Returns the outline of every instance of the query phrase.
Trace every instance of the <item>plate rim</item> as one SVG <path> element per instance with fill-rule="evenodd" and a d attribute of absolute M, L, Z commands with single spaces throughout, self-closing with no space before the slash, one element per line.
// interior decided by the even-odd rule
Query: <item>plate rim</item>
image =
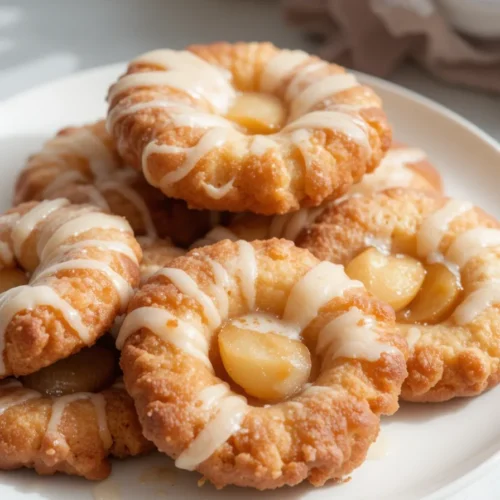
<path fill-rule="evenodd" d="M 431 111 L 439 114 L 458 125 L 475 136 L 486 146 L 500 155 L 500 142 L 471 121 L 463 116 L 432 99 L 396 83 L 358 71 L 350 70 L 365 84 L 381 89 L 417 104 Z M 29 88 L 0 100 L 0 113 L 4 111 L 6 107 L 15 106 L 19 102 L 29 97 L 31 93 L 48 91 L 54 86 L 66 85 L 83 78 L 91 78 L 105 72 L 118 74 L 127 68 L 127 62 L 117 62 L 76 71 L 64 76 L 47 81 Z M 455 493 L 464 487 L 473 484 L 493 470 L 495 466 L 499 467 L 500 457 L 500 447 L 496 452 L 460 477 L 426 495 L 422 500 L 436 500 L 445 498 L 450 495 Z"/>

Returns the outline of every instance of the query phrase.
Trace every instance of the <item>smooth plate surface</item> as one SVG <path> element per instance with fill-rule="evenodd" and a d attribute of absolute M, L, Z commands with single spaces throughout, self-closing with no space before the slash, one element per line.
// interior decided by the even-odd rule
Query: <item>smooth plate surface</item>
<path fill-rule="evenodd" d="M 403 404 L 397 415 L 384 419 L 380 437 L 370 452 L 370 459 L 352 474 L 352 480 L 342 485 L 330 485 L 317 489 L 305 485 L 263 493 L 235 488 L 217 491 L 208 484 L 200 489 L 197 484 L 199 474 L 175 471 L 171 461 L 160 455 L 114 463 L 113 477 L 98 485 L 70 477 L 40 477 L 31 471 L 0 472 L 0 499 L 5 500 L 36 499 L 45 498 L 53 500 L 105 500 L 175 498 L 232 499 L 255 499 L 360 500 L 364 499 L 407 500 L 430 498 L 441 498 L 457 491 L 500 463 L 500 387 L 477 398 L 434 405 Z M 392 84 L 365 76 L 359 76 L 382 96 L 398 140 L 424 148 L 443 175 L 447 192 L 459 198 L 472 200 L 496 216 L 500 217 L 500 199 L 498 195 L 498 174 L 500 163 L 500 146 L 474 126 L 439 105 Z M 34 89 L 9 100 L 0 106 L 0 210 L 9 208 L 15 177 L 28 155 L 38 149 L 44 140 L 61 127 L 97 119 L 105 115 L 105 97 L 108 86 L 123 70 L 123 65 L 114 65 L 86 72 Z"/>

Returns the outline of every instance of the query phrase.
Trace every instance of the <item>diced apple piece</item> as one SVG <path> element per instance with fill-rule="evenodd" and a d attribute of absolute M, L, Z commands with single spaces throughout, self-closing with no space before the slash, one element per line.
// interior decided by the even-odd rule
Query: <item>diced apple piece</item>
<path fill-rule="evenodd" d="M 230 120 L 237 123 L 242 126 L 251 134 L 269 134 L 277 131 L 283 126 L 286 116 L 285 109 L 280 100 L 274 96 L 265 94 L 253 93 L 243 93 L 237 96 L 226 117 Z"/>
<path fill-rule="evenodd" d="M 115 352 L 99 346 L 94 346 L 85 349 L 69 357 L 22 378 L 24 385 L 48 396 L 61 396 L 81 392 L 99 392 L 112 384 L 116 374 L 117 366 Z"/>
<path fill-rule="evenodd" d="M 410 304 L 407 312 L 403 313 L 405 320 L 410 322 L 419 323 L 435 324 L 445 319 L 452 313 L 458 301 L 461 290 L 461 286 L 457 277 L 444 265 L 438 263 L 427 266 L 427 274 L 421 288 L 414 301 Z"/>
<path fill-rule="evenodd" d="M 350 278 L 361 281 L 370 292 L 383 301 L 388 302 L 397 312 L 407 306 L 416 296 L 425 278 L 425 269 L 420 261 L 408 256 L 385 255 L 374 248 L 370 248 L 353 259 L 346 267 L 346 272 Z"/>
<path fill-rule="evenodd" d="M 262 400 L 271 401 L 283 400 L 300 391 L 308 380 L 311 368 L 311 357 L 308 349 L 302 342 L 274 333 L 260 333 L 255 331 L 238 328 L 228 324 L 219 333 L 218 339 L 221 356 L 225 368 L 230 377 L 250 395 Z"/>

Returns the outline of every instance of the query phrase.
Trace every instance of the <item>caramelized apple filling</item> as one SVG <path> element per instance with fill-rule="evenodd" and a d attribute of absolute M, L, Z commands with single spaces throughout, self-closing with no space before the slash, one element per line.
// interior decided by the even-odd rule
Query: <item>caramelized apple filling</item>
<path fill-rule="evenodd" d="M 435 324 L 440 322 L 449 317 L 455 308 L 459 300 L 462 288 L 459 279 L 446 267 L 442 264 L 436 263 L 427 266 L 427 273 L 422 286 L 414 301 L 411 303 L 409 308 L 401 313 L 401 318 L 406 322 L 416 323 Z"/>
<path fill-rule="evenodd" d="M 117 369 L 117 360 L 113 351 L 100 346 L 94 346 L 83 350 L 67 358 L 59 361 L 32 374 L 22 377 L 22 381 L 25 386 L 35 390 L 47 396 L 61 396 L 81 392 L 88 392 L 93 393 L 98 392 L 110 386 L 116 377 Z"/>
<path fill-rule="evenodd" d="M 311 355 L 306 346 L 299 340 L 285 333 L 281 324 L 273 331 L 270 323 L 263 328 L 255 329 L 251 321 L 246 328 L 246 323 L 238 320 L 227 322 L 219 332 L 218 340 L 222 361 L 229 376 L 250 395 L 264 401 L 278 401 L 287 399 L 301 390 L 309 379 L 311 368 Z"/>
<path fill-rule="evenodd" d="M 285 122 L 286 116 L 286 112 L 284 107 L 280 100 L 274 96 L 265 94 L 248 92 L 239 94 L 234 101 L 226 117 L 227 118 L 243 127 L 249 134 L 270 134 L 276 132 L 281 129 Z"/>
<path fill-rule="evenodd" d="M 408 256 L 385 255 L 374 248 L 370 248 L 353 259 L 346 268 L 346 272 L 350 278 L 361 281 L 370 292 L 380 299 L 388 303 L 397 311 L 407 306 L 416 296 L 425 279 L 425 267 L 417 260 Z"/>
<path fill-rule="evenodd" d="M 424 265 L 418 260 L 406 255 L 386 255 L 373 248 L 366 250 L 352 260 L 346 267 L 346 273 L 353 279 L 361 281 L 369 291 L 382 300 L 391 305 L 398 314 L 398 320 L 410 323 L 435 324 L 444 320 L 452 313 L 458 302 L 462 290 L 459 278 L 444 265 L 440 263 L 436 263 Z"/>

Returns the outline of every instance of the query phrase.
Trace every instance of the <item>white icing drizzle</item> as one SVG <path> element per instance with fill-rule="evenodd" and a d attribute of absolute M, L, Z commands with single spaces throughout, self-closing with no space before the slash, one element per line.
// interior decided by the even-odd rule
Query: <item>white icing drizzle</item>
<path fill-rule="evenodd" d="M 147 328 L 162 340 L 175 346 L 187 354 L 197 358 L 207 365 L 207 367 L 212 368 L 208 355 L 209 347 L 208 342 L 202 332 L 188 323 L 177 318 L 167 310 L 161 309 L 154 307 L 142 307 L 134 310 L 126 316 L 116 341 L 116 345 L 118 349 L 122 349 L 124 344 L 128 337 L 143 328 Z"/>
<path fill-rule="evenodd" d="M 107 125 L 108 129 L 112 130 L 116 123 L 124 117 L 144 110 L 161 109 L 168 111 L 168 118 L 176 127 L 196 127 L 200 128 L 215 127 L 220 127 L 233 128 L 234 124 L 228 120 L 220 116 L 196 110 L 189 106 L 172 100 L 162 99 L 154 99 L 150 101 L 141 102 L 130 105 L 127 103 L 120 103 L 112 109 L 108 116 Z"/>
<path fill-rule="evenodd" d="M 240 429 L 243 418 L 249 410 L 246 399 L 231 392 L 227 384 L 219 384 L 207 387 L 201 391 L 194 405 L 201 403 L 201 408 L 207 411 L 216 411 L 216 415 L 205 426 L 175 461 L 175 465 L 180 469 L 193 470 L 201 463 L 207 459 L 236 432 Z"/>
<path fill-rule="evenodd" d="M 156 239 L 158 235 L 148 207 L 143 198 L 134 188 L 129 185 L 137 176 L 136 172 L 130 169 L 121 169 L 114 166 L 114 170 L 108 170 L 104 172 L 94 172 L 95 179 L 95 185 L 88 184 L 89 180 L 84 177 L 79 171 L 71 170 L 55 178 L 43 191 L 42 196 L 46 198 L 51 196 L 67 186 L 73 184 L 78 184 L 77 190 L 85 194 L 89 202 L 107 211 L 111 211 L 110 207 L 103 193 L 111 191 L 117 192 L 131 204 L 135 207 L 143 222 L 145 232 L 147 236 L 152 239 Z"/>
<path fill-rule="evenodd" d="M 129 201 L 136 208 L 140 215 L 144 226 L 146 236 L 152 239 L 158 238 L 158 234 L 149 209 L 144 200 L 135 190 L 123 182 L 111 180 L 108 180 L 99 184 L 99 188 L 103 193 L 110 190 L 118 192 L 123 197 Z"/>
<path fill-rule="evenodd" d="M 248 330 L 263 334 L 272 333 L 278 334 L 294 340 L 300 340 L 301 336 L 301 332 L 298 326 L 286 321 L 282 320 L 271 314 L 267 313 L 257 312 L 238 317 L 230 322 L 231 325 L 237 328 Z"/>
<path fill-rule="evenodd" d="M 103 141 L 87 127 L 82 127 L 73 133 L 58 136 L 46 143 L 44 149 L 36 155 L 36 159 L 61 163 L 65 161 L 64 156 L 69 154 L 78 156 L 87 160 L 92 173 L 96 176 L 105 174 L 109 174 L 116 169 L 117 161 L 113 154 Z"/>
<path fill-rule="evenodd" d="M 8 290 L 0 295 L 0 352 L 3 353 L 5 348 L 5 334 L 7 327 L 16 314 L 24 310 L 32 310 L 40 306 L 48 306 L 60 312 L 67 323 L 85 343 L 89 343 L 89 331 L 87 326 L 83 322 L 79 312 L 57 294 L 51 287 L 42 285 L 37 286 L 23 285 Z M 5 364 L 2 356 L 0 356 L 0 374 L 5 373 Z"/>
<path fill-rule="evenodd" d="M 358 83 L 354 75 L 347 73 L 338 73 L 318 80 L 307 87 L 296 97 L 290 102 L 290 120 L 293 120 L 303 115 L 321 102 L 345 90 L 358 86 Z"/>
<path fill-rule="evenodd" d="M 310 55 L 302 51 L 281 50 L 267 62 L 262 72 L 260 80 L 260 90 L 263 92 L 272 93 L 276 91 L 279 86 L 283 81 L 294 69 L 302 64 L 310 58 Z"/>
<path fill-rule="evenodd" d="M 108 427 L 105 408 L 106 402 L 103 394 L 78 393 L 57 397 L 53 403 L 51 415 L 44 438 L 56 444 L 65 443 L 65 436 L 58 430 L 61 423 L 64 412 L 68 405 L 76 401 L 83 400 L 88 400 L 93 403 L 95 409 L 100 438 L 101 438 L 103 445 L 106 450 L 112 446 L 112 438 Z"/>
<path fill-rule="evenodd" d="M 234 233 L 230 230 L 222 226 L 217 226 L 212 229 L 202 238 L 198 240 L 191 245 L 191 248 L 196 248 L 210 245 L 226 239 L 232 241 L 238 241 L 239 237 Z"/>
<path fill-rule="evenodd" d="M 122 311 L 125 309 L 133 293 L 133 289 L 125 279 L 111 268 L 108 263 L 87 259 L 77 259 L 73 260 L 69 260 L 54 264 L 48 267 L 42 269 L 32 277 L 31 286 L 35 285 L 41 280 L 64 270 L 80 269 L 89 270 L 97 270 L 105 274 L 115 289 L 119 297 Z"/>
<path fill-rule="evenodd" d="M 241 290 L 250 311 L 255 308 L 256 298 L 256 281 L 258 272 L 255 251 L 253 246 L 249 243 L 243 240 L 239 240 L 236 244 L 238 248 L 237 267 L 237 276 L 239 277 Z"/>
<path fill-rule="evenodd" d="M 214 283 L 211 287 L 211 292 L 214 296 L 217 302 L 221 317 L 224 318 L 228 316 L 229 310 L 229 300 L 228 293 L 231 281 L 227 270 L 218 262 L 207 257 L 205 259 L 210 266 L 213 275 Z"/>
<path fill-rule="evenodd" d="M 275 139 L 265 135 L 255 135 L 252 139 L 249 150 L 251 155 L 260 156 L 264 155 L 270 150 L 272 150 L 278 147 L 278 144 Z"/>
<path fill-rule="evenodd" d="M 440 243 L 447 230 L 450 223 L 459 216 L 473 208 L 472 203 L 451 199 L 443 207 L 424 219 L 417 234 L 417 254 L 422 257 L 426 257 L 430 254 L 438 251 Z"/>
<path fill-rule="evenodd" d="M 223 112 L 227 110 L 235 92 L 223 71 L 200 58 L 194 54 L 186 51 L 164 50 L 153 51 L 145 54 L 134 60 L 133 64 L 141 63 L 154 65 L 162 68 L 166 71 L 149 71 L 129 74 L 123 77 L 111 88 L 109 99 L 110 103 L 121 93 L 131 88 L 145 86 L 166 86 L 186 93 L 196 99 L 204 98 L 218 111 Z"/>
<path fill-rule="evenodd" d="M 197 83 L 198 87 L 197 92 L 204 97 L 217 109 L 221 112 L 226 111 L 235 93 L 230 81 L 231 73 L 204 60 L 193 53 L 188 51 L 177 51 L 166 49 L 158 49 L 142 55 L 133 61 L 133 63 L 142 63 L 153 64 L 162 67 L 170 72 L 177 70 L 184 72 Z"/>
<path fill-rule="evenodd" d="M 500 283 L 496 282 L 491 282 L 485 284 L 476 290 L 470 293 L 464 300 L 455 310 L 453 314 L 453 317 L 457 324 L 462 325 L 472 323 L 478 315 L 493 305 L 500 303 Z"/>
<path fill-rule="evenodd" d="M 234 123 L 220 116 L 192 110 L 178 114 L 172 114 L 172 120 L 173 124 L 178 127 L 201 128 L 208 128 L 212 127 L 225 128 L 227 129 L 236 127 Z"/>
<path fill-rule="evenodd" d="M 57 444 L 65 441 L 64 437 L 59 431 L 59 427 L 65 410 L 68 405 L 77 400 L 88 399 L 93 403 L 95 408 L 98 427 L 100 437 L 106 450 L 112 446 L 112 437 L 108 427 L 106 415 L 106 402 L 104 396 L 100 394 L 79 393 L 59 397 L 54 399 L 51 411 L 51 416 L 49 420 L 45 435 L 45 438 Z M 10 392 L 6 395 L 0 396 L 0 416 L 10 408 L 20 405 L 32 400 L 43 398 L 42 394 L 34 390 L 23 388 L 19 381 L 13 379 L 5 382 L 0 385 L 0 390 L 11 388 L 17 389 Z"/>
<path fill-rule="evenodd" d="M 311 224 L 323 211 L 325 207 L 319 207 L 317 208 L 304 208 L 297 211 L 286 214 L 273 216 L 271 220 L 268 233 L 270 238 L 285 238 L 294 242 L 304 228 Z"/>
<path fill-rule="evenodd" d="M 95 248 L 103 250 L 107 250 L 123 254 L 136 264 L 138 264 L 138 257 L 129 245 L 119 241 L 109 240 L 84 240 L 66 245 L 61 245 L 59 248 L 59 254 L 66 254 L 71 250 L 75 250 L 89 248 Z"/>
<path fill-rule="evenodd" d="M 459 278 L 460 271 L 471 259 L 476 257 L 485 249 L 496 247 L 500 247 L 500 230 L 491 228 L 477 228 L 466 231 L 457 236 L 451 244 L 443 257 L 438 251 L 440 243 L 451 221 L 467 211 L 473 209 L 473 205 L 468 202 L 450 200 L 445 206 L 424 220 L 420 230 L 417 234 L 417 250 L 419 254 L 427 256 L 429 261 L 442 263 Z M 454 311 L 453 316 L 457 324 L 461 325 L 470 323 L 485 310 L 496 303 L 500 302 L 500 283 L 492 280 L 483 284 L 477 289 L 470 293 Z"/>
<path fill-rule="evenodd" d="M 214 329 L 220 325 L 221 321 L 221 317 L 217 308 L 211 298 L 202 291 L 197 283 L 183 270 L 174 268 L 165 268 L 160 270 L 155 274 L 164 276 L 170 280 L 179 290 L 182 294 L 186 295 L 199 303 L 203 310 L 204 315 L 208 323 L 209 328 Z"/>
<path fill-rule="evenodd" d="M 365 247 L 373 247 L 379 252 L 384 255 L 388 255 L 391 253 L 392 241 L 390 236 L 384 237 L 376 237 L 370 234 L 369 234 L 364 237 L 364 243 Z"/>
<path fill-rule="evenodd" d="M 291 132 L 302 129 L 327 129 L 344 135 L 350 140 L 358 144 L 369 151 L 371 150 L 366 123 L 360 119 L 348 114 L 337 111 L 313 111 L 287 124 L 282 130 L 283 133 Z"/>
<path fill-rule="evenodd" d="M 312 147 L 311 138 L 311 133 L 304 129 L 300 129 L 293 131 L 290 137 L 292 144 L 297 147 L 298 150 L 302 156 L 304 163 L 306 171 L 311 171 L 311 163 L 314 157 L 314 156 L 309 154 L 308 150 Z"/>
<path fill-rule="evenodd" d="M 84 193 L 87 197 L 87 201 L 92 204 L 106 211 L 111 211 L 110 207 L 106 199 L 96 185 L 83 185 L 77 187 L 78 191 Z"/>
<path fill-rule="evenodd" d="M 4 265 L 5 267 L 9 267 L 13 264 L 14 260 L 14 254 L 12 250 L 10 245 L 6 242 L 0 240 L 0 263 Z"/>
<path fill-rule="evenodd" d="M 365 175 L 360 182 L 352 186 L 349 191 L 349 195 L 356 193 L 368 195 L 375 192 L 380 191 L 394 187 L 406 187 L 410 185 L 415 175 L 413 171 L 407 167 L 408 164 L 417 163 L 426 159 L 426 155 L 424 151 L 414 148 L 394 148 L 389 150 L 377 169 L 372 173 Z"/>
<path fill-rule="evenodd" d="M 12 246 L 9 242 L 0 239 L 0 263 L 7 267 L 11 267 L 14 263 L 14 252 Z M 20 213 L 14 212 L 13 213 L 0 215 L 0 238 L 4 235 L 2 230 L 6 229 L 8 234 L 9 232 L 10 234 L 11 228 L 20 217 Z"/>
<path fill-rule="evenodd" d="M 68 200 L 62 199 L 58 199 L 54 200 L 46 200 L 41 202 L 18 219 L 12 229 L 11 235 L 14 251 L 16 255 L 21 255 L 22 248 L 26 240 L 38 224 L 52 213 L 69 204 Z"/>
<path fill-rule="evenodd" d="M 290 83 L 289 83 L 285 92 L 285 100 L 288 102 L 293 100 L 302 89 L 302 87 L 309 83 L 312 78 L 312 73 L 327 67 L 328 63 L 324 61 L 318 61 L 308 65 L 301 68 L 296 72 Z"/>
<path fill-rule="evenodd" d="M 317 315 L 319 310 L 331 300 L 336 297 L 341 297 L 345 291 L 355 288 L 364 287 L 359 281 L 352 280 L 346 275 L 342 266 L 334 264 L 325 260 L 308 271 L 293 287 L 288 298 L 283 316 L 284 320 L 298 325 L 302 331 Z"/>
<path fill-rule="evenodd" d="M 187 111 L 190 109 L 187 104 L 183 105 L 172 100 L 166 99 L 153 99 L 153 100 L 135 103 L 131 105 L 126 102 L 121 102 L 109 111 L 107 119 L 107 127 L 108 131 L 112 131 L 117 122 L 126 116 L 145 110 L 160 109 L 167 109 L 170 111 L 174 108 L 178 109 L 183 108 Z"/>
<path fill-rule="evenodd" d="M 351 307 L 346 313 L 342 314 L 325 325 L 319 333 L 316 349 L 316 353 L 324 356 L 324 360 L 333 360 L 341 357 L 345 357 L 355 359 L 363 359 L 371 362 L 378 360 L 383 353 L 387 353 L 396 354 L 400 352 L 397 348 L 379 341 L 376 331 L 376 322 L 374 318 L 365 315 L 362 311 L 355 307 Z"/>
<path fill-rule="evenodd" d="M 410 327 L 407 332 L 406 337 L 406 338 L 410 352 L 412 352 L 413 351 L 416 344 L 419 340 L 422 334 L 421 330 L 419 328 L 415 327 Z"/>
<path fill-rule="evenodd" d="M 96 228 L 106 230 L 115 229 L 121 232 L 126 232 L 133 233 L 129 224 L 125 219 L 113 215 L 95 212 L 83 214 L 62 224 L 54 233 L 50 234 L 44 231 L 39 240 L 38 249 L 38 253 L 41 261 L 45 260 L 51 255 L 67 240 L 74 237 Z"/>
<path fill-rule="evenodd" d="M 89 240 L 67 244 L 67 240 L 92 229 L 115 229 L 132 232 L 127 222 L 115 216 L 94 212 L 88 207 L 83 207 L 69 214 L 56 211 L 68 205 L 67 200 L 58 199 L 50 201 L 41 202 L 21 217 L 11 219 L 12 228 L 13 245 L 20 252 L 25 241 L 38 224 L 50 215 L 51 217 L 40 231 L 37 250 L 40 260 L 40 264 L 29 285 L 20 286 L 6 291 L 0 295 L 0 351 L 3 355 L 5 348 L 5 333 L 10 322 L 20 312 L 33 310 L 41 306 L 49 307 L 59 312 L 72 330 L 87 344 L 90 340 L 90 331 L 82 320 L 81 313 L 56 293 L 54 289 L 43 284 L 44 280 L 60 271 L 70 269 L 92 269 L 104 273 L 117 292 L 124 310 L 132 293 L 129 283 L 119 274 L 112 269 L 109 262 L 103 262 L 92 259 L 76 259 L 64 260 L 71 251 L 93 247 L 110 249 L 125 254 L 137 263 L 137 258 L 131 248 L 119 241 L 105 241 Z M 6 373 L 5 361 L 0 354 L 0 374 Z"/>
<path fill-rule="evenodd" d="M 201 182 L 201 185 L 205 191 L 211 198 L 219 200 L 228 194 L 232 190 L 235 179 L 231 179 L 231 180 L 219 187 L 208 184 L 204 181 Z"/>
<path fill-rule="evenodd" d="M 42 397 L 40 393 L 36 391 L 22 388 L 22 384 L 16 380 L 10 380 L 0 385 L 0 390 L 11 388 L 16 388 L 16 391 L 11 391 L 6 395 L 0 396 L 0 416 L 12 407 L 20 405 L 34 399 L 38 399 Z"/>
<path fill-rule="evenodd" d="M 165 188 L 181 180 L 189 174 L 203 157 L 215 149 L 223 146 L 228 138 L 228 129 L 222 128 L 213 128 L 206 132 L 195 146 L 188 148 L 182 148 L 165 144 L 161 145 L 151 141 L 144 149 L 142 159 L 143 172 L 150 183 L 154 182 L 149 171 L 148 161 L 150 154 L 184 154 L 185 158 L 181 165 L 174 170 L 163 176 L 159 183 L 160 187 Z"/>
<path fill-rule="evenodd" d="M 457 264 L 461 269 L 466 265 L 468 261 L 480 254 L 484 249 L 493 247 L 500 246 L 500 230 L 489 228 L 476 228 L 465 232 L 459 235 L 450 246 L 446 254 L 446 259 Z"/>
<path fill-rule="evenodd" d="M 44 189 L 41 194 L 41 197 L 45 199 L 47 198 L 51 198 L 53 194 L 57 192 L 61 189 L 65 187 L 69 184 L 83 183 L 87 183 L 88 179 L 78 170 L 70 170 L 57 175 Z"/>

